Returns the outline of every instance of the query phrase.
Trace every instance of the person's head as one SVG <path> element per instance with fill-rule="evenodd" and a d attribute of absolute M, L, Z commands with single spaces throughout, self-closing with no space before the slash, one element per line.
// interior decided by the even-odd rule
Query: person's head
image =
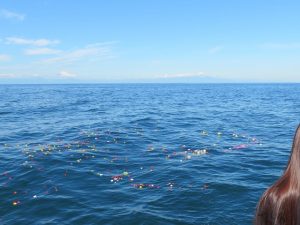
<path fill-rule="evenodd" d="M 285 171 L 278 181 L 265 191 L 260 200 L 257 207 L 255 222 L 256 225 L 296 225 L 300 224 L 300 124 L 297 129 L 295 134 L 291 153 L 289 161 Z"/>

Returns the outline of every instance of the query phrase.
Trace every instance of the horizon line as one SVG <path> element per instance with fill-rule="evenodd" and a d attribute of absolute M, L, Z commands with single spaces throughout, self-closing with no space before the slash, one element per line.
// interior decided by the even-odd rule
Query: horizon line
<path fill-rule="evenodd" d="M 282 82 L 273 81 L 265 82 L 260 82 L 256 81 L 250 82 L 242 82 L 236 81 L 238 82 L 98 82 L 94 83 L 86 82 L 79 83 L 81 82 L 75 83 L 0 83 L 0 85 L 86 85 L 109 84 L 107 85 L 114 84 L 119 84 L 123 85 L 134 84 L 191 84 L 189 85 L 196 84 L 222 84 L 269 84 L 300 84 L 300 82 L 288 82 L 290 81 Z"/>

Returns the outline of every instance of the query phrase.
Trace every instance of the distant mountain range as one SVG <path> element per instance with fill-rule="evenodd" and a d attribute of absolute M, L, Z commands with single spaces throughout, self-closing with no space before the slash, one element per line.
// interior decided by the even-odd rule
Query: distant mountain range
<path fill-rule="evenodd" d="M 75 78 L 64 78 L 66 79 L 58 78 L 54 79 L 40 77 L 18 78 L 19 79 L 11 78 L 0 78 L 0 84 L 53 84 L 76 83 L 229 83 L 234 81 L 226 79 L 221 79 L 209 76 L 190 76 L 188 77 L 166 77 L 158 78 L 136 79 L 115 79 L 109 80 L 111 79 L 95 80 L 83 80 Z"/>
<path fill-rule="evenodd" d="M 156 78 L 148 79 L 134 80 L 130 82 L 135 82 L 140 83 L 138 82 L 147 83 L 229 83 L 234 81 L 227 79 L 222 79 L 210 76 L 188 76 L 186 77 L 168 77 Z"/>
<path fill-rule="evenodd" d="M 0 84 L 83 84 L 112 83 L 271 83 L 267 81 L 256 81 L 238 80 L 224 79 L 211 76 L 207 76 L 201 75 L 202 76 L 197 76 L 175 77 L 161 77 L 142 79 L 114 79 L 90 80 L 86 80 L 75 78 L 46 78 L 42 77 L 16 78 L 0 78 Z"/>

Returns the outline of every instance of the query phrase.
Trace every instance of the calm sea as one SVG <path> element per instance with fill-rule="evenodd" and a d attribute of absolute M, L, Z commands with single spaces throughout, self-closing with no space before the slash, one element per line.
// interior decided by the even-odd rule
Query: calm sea
<path fill-rule="evenodd" d="M 300 120 L 300 84 L 110 84 L 101 85 L 0 85 L 0 224 L 6 225 L 59 224 L 156 224 L 252 224 L 256 205 L 263 191 L 281 175 L 289 156 L 294 132 Z"/>

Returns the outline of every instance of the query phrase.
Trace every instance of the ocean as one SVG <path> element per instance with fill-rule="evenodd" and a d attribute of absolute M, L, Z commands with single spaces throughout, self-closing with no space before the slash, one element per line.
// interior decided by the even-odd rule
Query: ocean
<path fill-rule="evenodd" d="M 277 180 L 283 171 L 289 158 L 294 132 L 300 121 L 300 84 L 81 84 L 68 85 L 0 85 L 0 224 L 6 225 L 59 224 L 114 224 L 118 225 L 135 224 L 252 224 L 257 203 L 264 190 Z"/>

